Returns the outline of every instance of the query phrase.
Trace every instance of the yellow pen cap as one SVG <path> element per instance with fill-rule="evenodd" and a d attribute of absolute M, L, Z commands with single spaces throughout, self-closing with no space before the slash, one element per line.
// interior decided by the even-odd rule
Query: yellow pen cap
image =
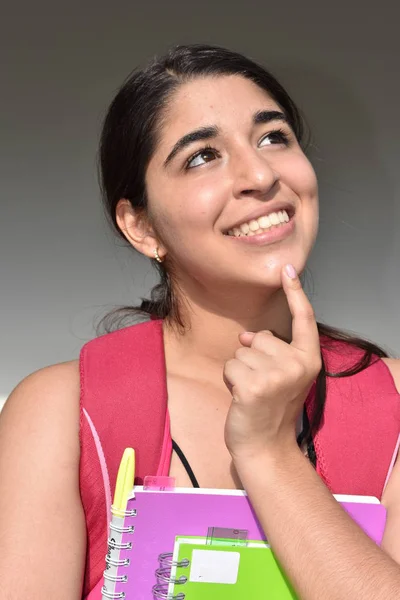
<path fill-rule="evenodd" d="M 113 514 L 116 516 L 124 516 L 124 512 L 126 509 L 128 497 L 133 488 L 135 473 L 135 451 L 131 448 L 126 448 L 123 454 L 120 464 L 118 472 L 112 509 Z"/>

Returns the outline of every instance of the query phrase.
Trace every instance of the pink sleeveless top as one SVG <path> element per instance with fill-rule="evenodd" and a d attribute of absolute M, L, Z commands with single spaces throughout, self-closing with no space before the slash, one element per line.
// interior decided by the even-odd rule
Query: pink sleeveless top
<path fill-rule="evenodd" d="M 96 338 L 83 347 L 80 359 L 81 383 L 81 456 L 80 479 L 82 501 L 86 518 L 88 537 L 87 562 L 83 597 L 89 600 L 99 600 L 107 546 L 107 533 L 111 504 L 111 492 L 114 488 L 119 462 L 125 447 L 133 446 L 137 454 L 137 484 L 148 474 L 168 475 L 172 451 L 167 400 L 165 362 L 161 321 L 151 321 Z M 381 497 L 390 469 L 393 464 L 400 431 L 400 397 L 389 370 L 383 361 L 374 356 L 371 366 L 354 376 L 342 378 L 327 377 L 326 403 L 321 427 L 313 440 L 317 456 L 317 472 L 333 493 L 368 495 Z M 327 372 L 335 373 L 348 369 L 358 361 L 364 352 L 347 344 L 321 337 L 321 347 Z M 314 384 L 306 401 L 307 414 L 312 415 L 315 395 Z"/>

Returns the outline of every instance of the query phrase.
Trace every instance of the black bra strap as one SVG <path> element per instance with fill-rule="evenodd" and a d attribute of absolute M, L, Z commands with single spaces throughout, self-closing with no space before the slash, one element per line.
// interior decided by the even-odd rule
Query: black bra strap
<path fill-rule="evenodd" d="M 173 439 L 172 441 L 172 445 L 173 449 L 176 453 L 180 459 L 189 477 L 194 488 L 198 488 L 200 487 L 191 467 L 190 467 L 189 463 L 184 454 L 178 445 Z"/>
<path fill-rule="evenodd" d="M 194 488 L 200 488 L 199 484 L 189 463 L 183 452 L 178 445 L 173 439 L 172 444 L 173 449 L 176 453 L 181 461 L 189 477 Z M 316 467 L 317 458 L 313 441 L 312 437 L 311 435 L 307 447 L 308 457 L 311 463 Z M 303 419 L 303 427 L 309 429 L 309 424 L 307 412 L 304 406 Z M 302 441 L 302 437 L 303 432 L 302 431 L 297 440 L 300 446 Z"/>

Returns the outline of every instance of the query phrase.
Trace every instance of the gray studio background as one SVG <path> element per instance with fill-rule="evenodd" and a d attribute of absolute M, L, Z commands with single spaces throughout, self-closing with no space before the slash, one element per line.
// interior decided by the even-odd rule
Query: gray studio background
<path fill-rule="evenodd" d="M 263 62 L 287 87 L 306 114 L 314 134 L 313 161 L 320 179 L 321 225 L 319 241 L 312 257 L 307 285 L 320 320 L 360 333 L 378 342 L 396 354 L 400 354 L 400 218 L 399 119 L 400 87 L 398 73 L 399 48 L 396 9 L 383 1 L 371 14 L 364 5 L 337 0 L 333 7 L 320 2 L 299 3 L 293 0 L 283 3 L 183 2 L 77 2 L 73 0 L 62 3 L 25 0 L 1 9 L 0 28 L 1 51 L 0 136 L 0 287 L 1 293 L 0 398 L 6 396 L 23 376 L 43 366 L 77 357 L 82 344 L 94 335 L 93 318 L 112 306 L 136 301 L 155 281 L 150 265 L 116 241 L 104 220 L 97 188 L 95 158 L 101 120 L 114 91 L 133 67 L 173 43 L 208 42 L 229 46 Z"/>

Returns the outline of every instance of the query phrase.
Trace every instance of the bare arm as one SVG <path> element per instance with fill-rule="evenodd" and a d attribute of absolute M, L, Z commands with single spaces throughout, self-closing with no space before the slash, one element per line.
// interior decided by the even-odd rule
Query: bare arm
<path fill-rule="evenodd" d="M 274 550 L 293 583 L 302 600 L 346 600 L 351 596 L 352 600 L 397 600 L 400 596 L 400 566 L 394 559 L 400 559 L 399 511 L 400 505 L 400 462 L 392 475 L 392 496 L 387 505 L 388 511 L 387 533 L 385 539 L 386 552 L 374 544 L 352 520 L 333 498 L 314 470 L 296 447 L 289 453 L 274 457 L 270 455 L 263 460 L 259 457 L 242 465 L 236 464 L 240 478 L 248 493 L 259 519 Z M 396 491 L 394 483 L 395 476 L 398 480 Z"/>
<path fill-rule="evenodd" d="M 330 494 L 306 459 L 294 448 L 293 453 L 275 460 L 269 456 L 267 463 L 258 462 L 251 468 L 249 464 L 239 467 L 241 479 L 249 493 L 258 515 L 271 543 L 303 600 L 345 600 L 351 595 L 352 600 L 394 600 L 400 598 L 400 458 L 396 463 L 382 499 L 387 509 L 387 522 L 382 549 L 376 546 L 354 523 Z M 398 389 L 400 389 L 400 360 L 386 359 L 386 363 L 391 371 Z M 300 540 L 297 544 L 293 540 Z"/>
<path fill-rule="evenodd" d="M 55 598 L 59 600 L 77 600 L 81 599 L 86 546 L 85 520 L 79 493 L 79 374 L 76 361 L 53 366 L 34 373 L 17 386 L 6 403 L 0 417 L 0 573 L 2 597 L 8 600 Z"/>

